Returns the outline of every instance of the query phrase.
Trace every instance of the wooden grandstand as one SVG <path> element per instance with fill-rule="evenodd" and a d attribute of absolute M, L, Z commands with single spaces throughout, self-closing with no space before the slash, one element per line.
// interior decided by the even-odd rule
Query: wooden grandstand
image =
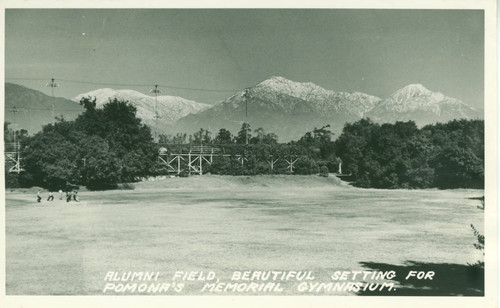
<path fill-rule="evenodd" d="M 20 144 L 17 142 L 13 142 L 11 143 L 5 143 L 4 146 L 4 153 L 6 168 L 8 168 L 8 172 L 11 173 L 19 173 L 24 170 L 21 167 L 21 163 Z"/>
<path fill-rule="evenodd" d="M 166 167 L 169 172 L 179 174 L 184 171 L 191 173 L 202 175 L 207 165 L 212 165 L 215 160 L 224 157 L 231 157 L 237 159 L 243 166 L 249 157 L 243 152 L 235 154 L 234 152 L 229 151 L 223 146 L 212 145 L 208 146 L 186 145 L 170 145 L 166 144 L 159 148 L 159 160 L 160 164 Z M 276 163 L 280 160 L 287 162 L 287 168 L 289 172 L 293 173 L 295 163 L 299 160 L 301 156 L 288 155 L 288 157 L 273 157 L 271 154 L 266 161 L 269 165 L 271 170 L 274 170 Z"/>

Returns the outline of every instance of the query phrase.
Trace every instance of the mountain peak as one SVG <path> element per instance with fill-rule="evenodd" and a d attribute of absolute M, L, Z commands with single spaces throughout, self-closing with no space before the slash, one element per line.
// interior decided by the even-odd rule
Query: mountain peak
<path fill-rule="evenodd" d="M 263 87 L 261 86 L 274 87 L 280 85 L 286 85 L 294 83 L 294 82 L 290 80 L 280 76 L 271 76 L 271 77 L 264 80 L 257 84 L 256 87 Z"/>
<path fill-rule="evenodd" d="M 296 82 L 280 76 L 273 76 L 256 85 L 254 88 L 258 89 L 262 89 L 276 91 L 289 95 L 298 97 L 302 98 L 301 96 L 305 93 L 318 92 L 327 93 L 331 92 L 311 82 Z"/>
<path fill-rule="evenodd" d="M 153 121 L 158 114 L 161 118 L 161 122 L 168 123 L 172 123 L 180 118 L 189 114 L 193 114 L 210 107 L 209 105 L 174 96 L 161 95 L 156 98 L 134 90 L 125 89 L 117 90 L 108 88 L 104 88 L 91 91 L 77 96 L 73 100 L 78 102 L 83 97 L 92 97 L 96 98 L 97 106 L 99 108 L 111 99 L 117 99 L 127 101 L 132 104 L 137 108 L 137 115 L 150 125 L 156 125 L 156 121 Z"/>
<path fill-rule="evenodd" d="M 418 83 L 419 84 L 410 84 L 398 90 L 392 94 L 389 98 L 390 99 L 399 104 L 401 104 L 413 99 L 427 97 L 433 97 L 433 100 L 439 101 L 444 99 L 444 95 L 438 92 L 433 92 L 429 90 L 423 85 Z"/>
<path fill-rule="evenodd" d="M 270 77 L 266 80 L 271 80 L 286 81 L 290 81 L 290 80 L 284 77 L 280 76 L 272 76 Z"/>
<path fill-rule="evenodd" d="M 404 87 L 404 89 L 413 89 L 424 90 L 422 91 L 428 90 L 423 84 L 419 83 L 414 83 L 416 84 L 410 84 Z"/>
<path fill-rule="evenodd" d="M 428 90 L 425 86 L 419 83 L 415 83 L 417 84 L 410 84 L 406 86 L 399 90 L 400 91 L 408 92 L 421 93 L 428 93 L 433 91 Z"/>
<path fill-rule="evenodd" d="M 480 117 L 480 113 L 473 108 L 454 98 L 448 97 L 441 93 L 429 90 L 421 84 L 410 84 L 398 90 L 379 104 L 369 112 L 369 116 L 373 119 L 383 122 L 388 122 L 412 120 L 419 124 L 426 124 L 458 118 L 473 118 Z"/>

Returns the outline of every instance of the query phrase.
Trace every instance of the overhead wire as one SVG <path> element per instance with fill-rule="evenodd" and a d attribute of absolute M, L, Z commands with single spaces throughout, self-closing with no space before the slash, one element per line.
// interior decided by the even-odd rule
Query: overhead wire
<path fill-rule="evenodd" d="M 58 81 L 61 81 L 70 83 L 83 84 L 105 86 L 114 86 L 137 87 L 147 87 L 153 84 L 140 84 L 114 83 L 100 82 L 77 80 L 70 79 L 54 78 Z M 218 89 L 200 88 L 184 87 L 169 85 L 162 84 L 158 84 L 158 86 L 163 88 L 185 90 L 191 91 L 212 92 L 236 92 L 241 91 L 236 89 Z M 50 80 L 50 78 L 7 78 L 4 80 L 17 81 L 41 81 Z"/>
<path fill-rule="evenodd" d="M 117 83 L 98 82 L 79 80 L 68 79 L 54 78 L 59 82 L 63 82 L 81 84 L 95 85 L 100 86 L 113 86 L 136 87 L 148 87 L 152 84 L 139 84 Z M 231 89 L 217 89 L 199 88 L 183 87 L 159 84 L 156 86 L 171 89 L 175 89 L 192 91 L 213 92 L 238 92 L 241 90 Z M 50 80 L 50 78 L 24 78 L 16 77 L 14 78 L 6 78 L 5 81 L 43 81 Z M 51 108 L 34 108 L 20 107 L 18 111 L 6 110 L 12 113 L 17 112 L 15 113 L 25 110 L 37 110 L 35 111 L 51 110 Z M 59 111 L 80 111 L 75 109 L 56 109 Z"/>

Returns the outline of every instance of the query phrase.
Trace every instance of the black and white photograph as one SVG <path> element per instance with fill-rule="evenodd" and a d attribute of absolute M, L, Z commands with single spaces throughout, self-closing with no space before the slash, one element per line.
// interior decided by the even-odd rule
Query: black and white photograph
<path fill-rule="evenodd" d="M 4 256 L 3 307 L 163 307 L 167 306 L 316 307 L 377 307 L 423 305 L 430 307 L 497 307 L 497 168 L 496 1 L 451 1 L 442 6 L 404 1 L 397 7 L 387 1 L 350 3 L 299 3 L 286 6 L 281 3 L 192 3 L 185 7 L 133 2 L 102 3 L 7 1 L 3 11 L 4 86 L 3 90 L 4 208 Z"/>

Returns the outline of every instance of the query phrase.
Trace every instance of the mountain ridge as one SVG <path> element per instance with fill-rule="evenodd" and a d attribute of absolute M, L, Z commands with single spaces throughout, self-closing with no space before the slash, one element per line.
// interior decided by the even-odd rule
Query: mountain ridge
<path fill-rule="evenodd" d="M 76 118 L 83 111 L 83 107 L 73 101 L 60 97 L 54 97 L 47 95 L 40 91 L 16 84 L 10 83 L 4 83 L 5 88 L 4 121 L 11 123 L 11 127 L 17 130 L 22 128 L 27 130 L 31 135 L 41 130 L 43 125 L 55 122 L 55 117 L 62 117 L 66 120 L 71 120 Z"/>
<path fill-rule="evenodd" d="M 221 127 L 236 133 L 243 122 L 248 121 L 253 129 L 261 127 L 267 131 L 276 133 L 282 141 L 297 139 L 314 128 L 330 124 L 332 132 L 339 135 L 345 123 L 356 121 L 364 117 L 369 117 L 374 121 L 379 123 L 414 120 L 419 126 L 436 122 L 443 122 L 456 118 L 483 118 L 482 112 L 455 98 L 449 97 L 439 92 L 433 92 L 420 83 L 410 84 L 395 91 L 387 97 L 383 98 L 360 92 L 337 92 L 326 89 L 311 82 L 295 82 L 280 76 L 273 76 L 251 87 L 237 92 L 213 105 L 204 104 L 179 97 L 163 95 L 158 96 L 158 111 L 160 118 L 156 119 L 156 97 L 129 89 L 116 90 L 109 88 L 98 89 L 77 95 L 72 101 L 61 98 L 52 98 L 38 91 L 17 85 L 6 83 L 6 120 L 19 117 L 20 112 L 8 114 L 8 109 L 15 105 L 30 104 L 36 109 L 42 105 L 46 113 L 50 113 L 51 100 L 61 100 L 61 104 L 74 108 L 73 114 L 63 115 L 69 119 L 76 117 L 83 109 L 77 102 L 83 97 L 91 96 L 96 98 L 98 107 L 114 97 L 128 101 L 137 107 L 139 117 L 158 132 L 171 134 L 178 132 L 192 133 L 202 128 L 210 130 L 215 135 Z M 39 121 L 54 122 L 43 115 Z M 249 118 L 244 118 L 247 110 Z M 25 98 L 22 104 L 20 98 Z"/>
<path fill-rule="evenodd" d="M 439 92 L 431 91 L 421 84 L 410 84 L 392 93 L 389 97 L 382 101 L 369 112 L 368 116 L 374 120 L 380 122 L 393 122 L 397 120 L 413 120 L 419 125 L 430 124 L 442 120 L 450 120 L 456 118 L 474 118 L 481 117 L 480 111 L 470 106 L 455 98 L 449 97 Z"/>
<path fill-rule="evenodd" d="M 174 124 L 174 129 L 180 131 L 194 131 L 202 127 L 210 130 L 216 133 L 222 127 L 236 132 L 245 120 L 245 108 L 249 112 L 248 121 L 253 129 L 261 127 L 280 136 L 282 141 L 286 141 L 299 138 L 306 132 L 330 123 L 332 132 L 339 135 L 345 123 L 356 121 L 364 117 L 369 117 L 374 121 L 380 123 L 413 120 L 420 126 L 437 122 L 443 122 L 456 118 L 482 118 L 481 112 L 454 98 L 448 97 L 441 93 L 429 90 L 421 84 L 410 84 L 393 92 L 390 96 L 384 99 L 357 91 L 351 93 L 345 92 L 336 92 L 325 89 L 311 82 L 295 82 L 280 76 L 273 76 L 253 86 L 241 91 L 223 100 L 218 104 L 195 115 L 190 115 L 180 119 Z"/>
<path fill-rule="evenodd" d="M 156 97 L 147 95 L 137 91 L 125 89 L 117 90 L 109 88 L 103 88 L 77 95 L 73 100 L 79 102 L 82 97 L 92 97 L 96 98 L 96 103 L 98 108 L 103 105 L 111 99 L 115 98 L 128 101 L 137 107 L 137 115 L 146 122 L 150 122 L 156 115 L 156 107 L 157 105 L 158 114 L 163 122 L 169 122 L 166 124 L 171 124 L 180 118 L 192 113 L 196 113 L 200 111 L 211 107 L 210 105 L 189 100 L 177 96 L 159 95 Z"/>

